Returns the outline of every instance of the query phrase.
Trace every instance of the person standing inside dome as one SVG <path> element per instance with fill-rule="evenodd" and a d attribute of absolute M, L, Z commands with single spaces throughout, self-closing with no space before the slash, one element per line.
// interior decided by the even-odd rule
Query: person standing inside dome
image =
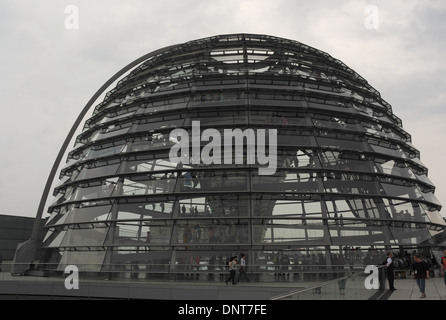
<path fill-rule="evenodd" d="M 421 259 L 420 255 L 416 254 L 415 253 L 414 258 L 415 262 L 412 264 L 412 268 L 414 271 L 414 278 L 416 281 L 418 286 L 421 293 L 421 294 L 420 298 L 424 298 L 426 297 L 425 290 L 425 283 L 426 279 L 429 279 L 429 268 L 426 262 Z"/>
<path fill-rule="evenodd" d="M 393 258 L 393 253 L 388 251 L 385 266 L 387 276 L 389 285 L 389 290 L 396 290 L 394 286 L 394 266 L 392 256 Z"/>

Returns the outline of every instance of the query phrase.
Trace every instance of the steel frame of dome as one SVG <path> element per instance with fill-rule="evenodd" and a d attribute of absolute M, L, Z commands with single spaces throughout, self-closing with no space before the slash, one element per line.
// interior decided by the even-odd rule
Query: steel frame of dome
<path fill-rule="evenodd" d="M 94 109 L 92 116 L 87 120 L 60 174 L 60 181 L 54 192 L 55 200 L 47 210 L 52 215 L 45 221 L 43 247 L 46 253 L 44 261 L 56 263 L 58 271 L 69 265 L 84 265 L 84 270 L 102 272 L 118 270 L 122 264 L 138 265 L 151 272 L 176 273 L 186 270 L 191 264 L 201 270 L 212 270 L 227 257 L 242 252 L 246 253 L 253 270 L 267 270 L 268 259 L 279 254 L 287 256 L 296 263 L 308 254 L 319 254 L 327 265 L 335 264 L 337 258 L 351 248 L 360 248 L 350 259 L 364 259 L 369 249 L 412 248 L 432 244 L 432 236 L 445 228 L 440 213 L 441 205 L 434 195 L 435 186 L 427 177 L 427 171 L 400 120 L 376 90 L 354 71 L 328 54 L 298 42 L 266 35 L 234 34 L 210 37 L 164 48 L 142 57 L 123 69 L 105 84 L 85 107 L 67 138 L 50 175 L 39 209 L 39 223 L 52 179 L 63 154 L 80 121 L 100 94 L 111 82 L 130 70 Z M 277 171 L 271 176 L 259 176 L 257 164 L 179 164 L 169 161 L 169 151 L 174 143 L 169 136 L 174 128 L 191 129 L 192 121 L 200 121 L 202 129 L 277 129 Z"/>

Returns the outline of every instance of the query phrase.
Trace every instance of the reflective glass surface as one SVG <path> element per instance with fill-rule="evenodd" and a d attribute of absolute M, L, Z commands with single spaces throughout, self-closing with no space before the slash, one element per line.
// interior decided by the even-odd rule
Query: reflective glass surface
<path fill-rule="evenodd" d="M 340 254 L 361 265 L 371 250 L 413 250 L 431 242 L 434 233 L 445 228 L 439 211 L 441 206 L 434 194 L 435 187 L 427 176 L 427 171 L 400 120 L 376 90 L 354 71 L 325 53 L 295 41 L 267 36 L 241 34 L 207 38 L 178 45 L 152 57 L 135 68 L 108 93 L 86 122 L 63 168 L 50 206 L 43 244 L 47 260 L 62 265 L 80 263 L 95 265 L 92 271 L 118 270 L 121 264 L 139 265 L 153 272 L 176 273 L 195 268 L 208 271 L 220 269 L 230 255 L 246 253 L 253 271 L 273 271 L 279 258 L 299 268 L 312 257 L 319 257 L 325 265 L 333 265 Z M 193 153 L 206 151 L 210 154 L 209 139 L 202 138 L 196 147 L 191 145 L 182 156 L 186 161 L 180 165 L 169 157 L 170 149 L 179 142 L 169 136 L 174 129 L 182 129 L 192 137 L 194 121 L 200 123 L 202 133 L 208 129 L 222 137 L 227 129 L 277 130 L 277 165 L 273 174 L 260 176 L 258 164 L 246 161 L 252 146 L 248 142 L 240 151 L 234 147 L 230 160 L 245 159 L 240 162 L 196 162 Z M 222 138 L 219 144 L 223 153 L 226 142 Z"/>

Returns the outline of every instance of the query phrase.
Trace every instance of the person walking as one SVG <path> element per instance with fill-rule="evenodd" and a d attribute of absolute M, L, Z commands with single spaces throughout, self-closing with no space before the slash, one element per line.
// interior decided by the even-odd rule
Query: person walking
<path fill-rule="evenodd" d="M 233 286 L 234 285 L 236 284 L 235 279 L 235 275 L 237 262 L 237 258 L 234 256 L 232 257 L 231 257 L 229 262 L 228 264 L 229 274 L 229 278 L 225 281 L 227 285 L 229 281 L 232 281 Z"/>
<path fill-rule="evenodd" d="M 392 252 L 388 252 L 387 254 L 387 258 L 385 262 L 385 267 L 389 285 L 389 290 L 396 290 L 394 286 L 394 266 L 392 256 L 393 258 L 393 254 Z"/>
<path fill-rule="evenodd" d="M 239 272 L 237 276 L 236 283 L 239 282 L 240 279 L 243 274 L 247 282 L 250 282 L 250 280 L 246 272 L 246 254 L 242 253 L 241 255 L 240 266 Z"/>
<path fill-rule="evenodd" d="M 444 278 L 444 282 L 446 286 L 446 271 L 445 273 L 446 267 L 446 248 L 444 251 L 444 255 L 441 259 L 441 274 Z"/>
<path fill-rule="evenodd" d="M 414 278 L 416 281 L 418 286 L 421 293 L 421 294 L 420 298 L 424 298 L 426 297 L 425 290 L 425 280 L 430 278 L 429 277 L 429 268 L 427 264 L 424 260 L 422 260 L 418 254 L 415 254 L 414 257 L 415 262 L 413 263 L 412 268 L 414 271 Z"/>

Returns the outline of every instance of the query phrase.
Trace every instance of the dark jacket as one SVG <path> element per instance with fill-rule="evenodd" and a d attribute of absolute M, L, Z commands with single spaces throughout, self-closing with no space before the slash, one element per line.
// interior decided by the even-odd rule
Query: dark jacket
<path fill-rule="evenodd" d="M 414 271 L 414 275 L 416 279 L 426 278 L 427 277 L 427 273 L 429 270 L 427 263 L 425 261 L 421 260 L 420 262 L 415 262 L 412 264 L 412 268 Z"/>

